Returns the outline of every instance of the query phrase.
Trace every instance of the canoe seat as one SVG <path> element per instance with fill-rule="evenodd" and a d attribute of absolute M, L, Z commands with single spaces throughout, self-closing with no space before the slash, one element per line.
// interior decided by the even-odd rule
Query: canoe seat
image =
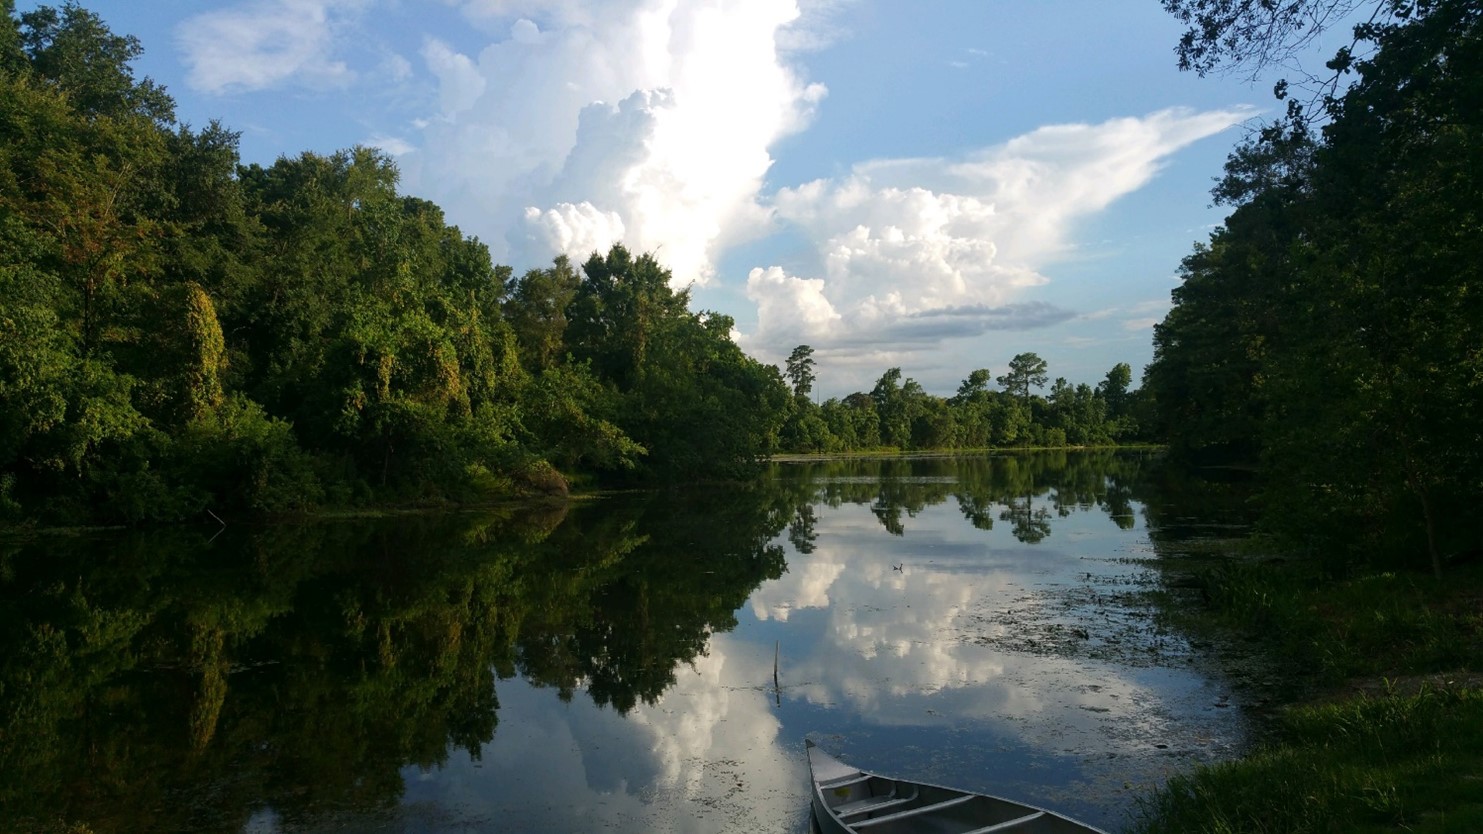
<path fill-rule="evenodd" d="M 823 781 L 819 782 L 819 787 L 824 790 L 829 790 L 861 783 L 867 782 L 875 777 L 871 774 L 862 772 L 832 780 Z"/>
<path fill-rule="evenodd" d="M 887 795 L 870 797 L 841 804 L 831 807 L 836 815 L 842 818 L 880 811 L 912 802 L 918 797 L 918 791 L 914 785 L 911 792 L 904 796 L 897 796 L 893 793 Z"/>
<path fill-rule="evenodd" d="M 965 832 L 962 834 L 992 834 L 1009 831 L 1020 826 L 1028 824 L 1045 816 L 1045 811 L 1038 811 L 1031 814 L 999 823 Z"/>
<path fill-rule="evenodd" d="M 981 798 L 974 794 L 966 794 L 961 796 L 939 802 L 916 807 L 879 817 L 872 818 L 848 824 L 850 828 L 857 830 L 916 816 L 931 813 L 975 800 Z"/>

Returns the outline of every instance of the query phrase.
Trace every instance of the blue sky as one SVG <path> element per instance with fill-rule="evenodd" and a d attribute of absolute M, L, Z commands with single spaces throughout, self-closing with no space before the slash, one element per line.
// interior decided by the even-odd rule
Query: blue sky
<path fill-rule="evenodd" d="M 580 258 L 615 241 L 656 253 L 693 292 L 694 306 L 734 316 L 738 343 L 761 360 L 778 364 L 797 343 L 814 345 L 823 396 L 869 389 L 886 367 L 899 366 L 933 393 L 948 394 L 975 367 L 1002 373 L 1013 354 L 1033 350 L 1049 361 L 1051 375 L 1094 384 L 1118 361 L 1140 372 L 1151 356 L 1151 325 L 1165 314 L 1179 261 L 1224 215 L 1207 194 L 1228 150 L 1272 103 L 1269 82 L 1179 73 L 1172 52 L 1181 28 L 1154 0 L 603 0 L 97 0 L 83 4 L 145 45 L 137 70 L 168 86 L 182 120 L 199 126 L 214 118 L 241 132 L 244 161 L 270 163 L 278 156 L 375 144 L 396 158 L 405 191 L 439 202 L 451 222 L 488 243 L 497 261 L 524 271 L 565 250 Z"/>

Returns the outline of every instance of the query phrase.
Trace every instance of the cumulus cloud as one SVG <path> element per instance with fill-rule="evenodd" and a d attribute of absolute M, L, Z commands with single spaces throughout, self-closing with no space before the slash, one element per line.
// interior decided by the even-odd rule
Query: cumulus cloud
<path fill-rule="evenodd" d="M 812 0 L 806 12 L 797 0 L 612 0 L 446 0 L 472 27 L 457 40 L 427 35 L 411 61 L 381 44 L 348 37 L 367 28 L 365 15 L 386 0 L 248 0 L 185 20 L 176 32 L 192 88 L 216 94 L 300 87 L 339 88 L 374 77 L 391 85 L 372 93 L 397 102 L 425 101 L 424 112 L 398 126 L 378 125 L 373 142 L 396 150 L 405 189 L 430 197 L 491 245 L 494 256 L 525 267 L 545 262 L 559 251 L 580 257 L 615 242 L 658 253 L 680 284 L 708 281 L 720 250 L 765 231 L 770 214 L 759 202 L 775 141 L 805 127 L 826 89 L 806 81 L 788 55 L 810 39 L 837 0 Z"/>
<path fill-rule="evenodd" d="M 778 361 L 794 344 L 809 343 L 832 368 L 919 364 L 945 340 L 1053 326 L 1079 315 L 1038 294 L 1059 260 L 1073 256 L 1075 224 L 1147 184 L 1174 152 L 1248 117 L 1252 111 L 1171 109 L 1098 123 L 1048 126 L 959 156 L 868 160 L 837 176 L 777 188 L 766 181 L 778 141 L 806 128 L 827 92 L 802 71 L 807 52 L 847 33 L 835 27 L 836 0 L 441 0 L 469 25 L 457 38 L 426 36 L 403 57 L 384 44 L 358 44 L 348 37 L 383 0 L 247 0 L 196 16 L 177 29 L 193 87 L 212 92 L 340 85 L 376 77 L 399 104 L 418 103 L 398 125 L 373 125 L 369 141 L 395 154 L 405 190 L 436 200 L 465 229 L 483 238 L 496 258 L 520 268 L 543 264 L 559 252 L 581 259 L 616 242 L 657 254 L 681 285 L 713 279 L 720 257 L 739 243 L 776 233 L 805 243 L 784 262 L 754 260 L 743 289 L 757 316 L 740 313 L 738 341 L 765 361 Z M 1127 328 L 1146 328 L 1155 312 L 1124 315 Z M 954 57 L 976 63 L 984 50 L 970 49 Z"/>
<path fill-rule="evenodd" d="M 526 207 L 524 216 L 531 238 L 543 242 L 546 248 L 554 252 L 568 253 L 580 256 L 593 251 L 605 249 L 614 242 L 625 239 L 625 228 L 622 217 L 616 212 L 600 210 L 590 202 L 585 200 L 578 204 L 564 202 L 544 211 L 534 207 Z"/>
<path fill-rule="evenodd" d="M 431 42 L 422 56 L 438 82 L 441 117 L 426 125 L 420 151 L 402 162 L 409 186 L 430 195 L 457 216 L 477 217 L 499 256 L 532 265 L 560 251 L 580 257 L 618 241 L 640 251 L 657 251 L 680 284 L 709 280 L 720 249 L 765 230 L 769 214 L 757 201 L 772 160 L 769 148 L 780 138 L 803 128 L 824 93 L 823 86 L 807 83 L 782 55 L 778 39 L 801 18 L 796 0 L 754 0 L 704 3 L 681 0 L 635 0 L 598 4 L 474 0 L 459 6 L 471 21 L 494 37 L 476 54 L 460 54 L 441 42 Z"/>
<path fill-rule="evenodd" d="M 355 79 L 355 74 L 346 63 L 333 57 L 337 27 L 345 17 L 363 7 L 363 0 L 262 0 L 249 4 L 206 12 L 185 20 L 176 29 L 176 39 L 186 65 L 188 86 L 212 94 L 262 90 L 293 83 L 321 89 L 345 87 Z"/>
<path fill-rule="evenodd" d="M 446 118 L 451 118 L 473 106 L 486 89 L 486 80 L 468 57 L 456 52 L 440 40 L 429 37 L 423 48 L 422 55 L 427 65 L 439 81 L 439 98 L 442 115 Z"/>
<path fill-rule="evenodd" d="M 1246 109 L 1199 112 L 1171 108 L 1139 118 L 1120 118 L 1101 123 L 1049 126 L 961 157 L 879 160 L 858 165 L 847 175 L 779 190 L 772 204 L 777 218 L 813 242 L 812 275 L 794 275 L 777 266 L 751 270 L 746 294 L 758 307 L 758 327 L 745 338 L 751 347 L 767 354 L 806 342 L 837 358 L 891 344 L 899 350 L 992 331 L 1033 329 L 1066 321 L 1076 314 L 1042 301 L 1019 301 L 1027 289 L 1048 282 L 1043 269 L 1070 253 L 1069 237 L 1077 219 L 1107 208 L 1113 201 L 1149 183 L 1169 154 L 1249 117 Z"/>

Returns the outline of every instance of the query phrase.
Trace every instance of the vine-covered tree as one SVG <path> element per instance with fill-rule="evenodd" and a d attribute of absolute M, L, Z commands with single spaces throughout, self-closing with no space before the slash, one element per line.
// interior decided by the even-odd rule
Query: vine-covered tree
<path fill-rule="evenodd" d="M 204 513 L 267 512 L 370 501 L 480 500 L 517 491 L 563 491 L 566 479 L 552 467 L 675 480 L 742 473 L 774 448 L 790 398 L 779 373 L 744 356 L 731 340 L 729 318 L 688 310 L 689 295 L 669 288 L 670 275 L 649 255 L 634 257 L 620 247 L 588 260 L 580 275 L 564 257 L 515 281 L 480 242 L 450 225 L 436 204 L 399 193 L 396 166 L 369 147 L 282 157 L 270 165 L 240 165 L 236 133 L 215 122 L 198 131 L 173 122 L 173 104 L 161 87 L 131 71 L 141 46 L 73 3 L 20 14 L 5 0 L 0 28 L 0 442 L 0 520 L 80 522 L 169 520 Z"/>

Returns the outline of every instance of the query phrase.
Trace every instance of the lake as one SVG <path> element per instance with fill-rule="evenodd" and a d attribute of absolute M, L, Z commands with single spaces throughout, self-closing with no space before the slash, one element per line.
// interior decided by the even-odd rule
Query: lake
<path fill-rule="evenodd" d="M 1175 772 L 1238 755 L 1249 735 L 1240 690 L 1186 637 L 1167 631 L 1149 600 L 1170 542 L 1240 525 L 1222 506 L 1188 501 L 1156 477 L 1154 453 L 1093 452 L 780 463 L 757 485 L 609 495 L 567 505 L 279 525 L 233 523 L 143 532 L 54 535 L 0 543 L 0 829 L 44 831 L 387 831 L 807 832 L 809 824 L 804 737 L 857 766 L 1033 802 L 1115 831 L 1141 795 Z"/>

